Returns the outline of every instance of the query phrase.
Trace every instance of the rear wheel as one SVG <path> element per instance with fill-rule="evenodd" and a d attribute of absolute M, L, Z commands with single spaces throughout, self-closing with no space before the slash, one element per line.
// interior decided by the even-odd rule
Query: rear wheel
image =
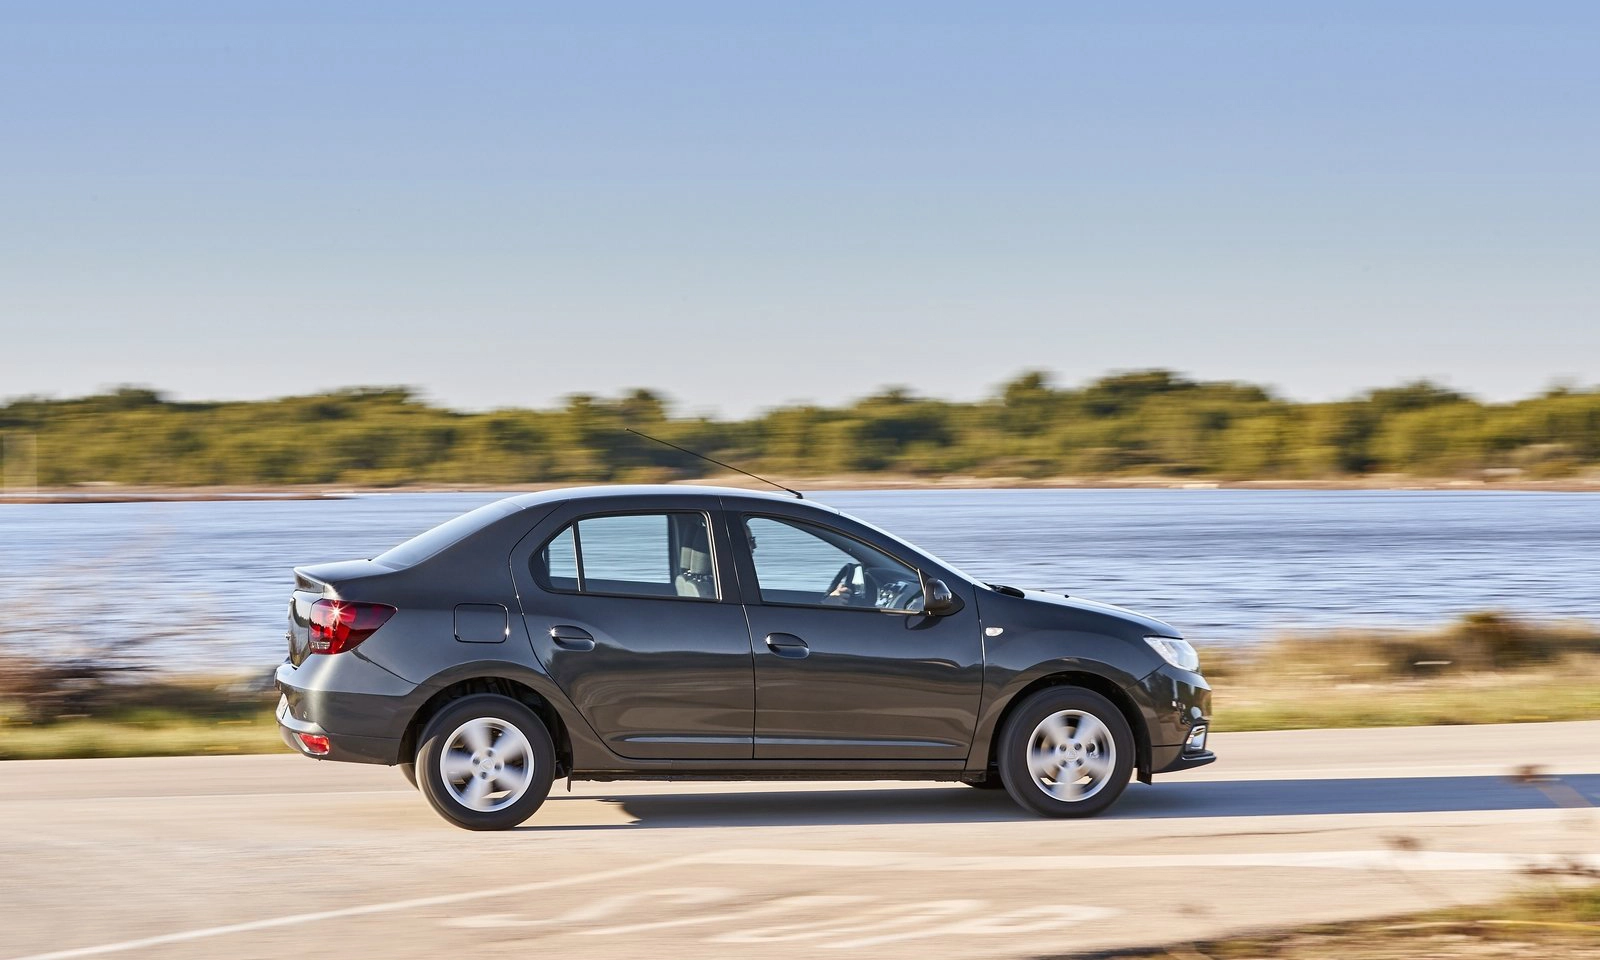
<path fill-rule="evenodd" d="M 1131 728 L 1120 710 L 1105 697 L 1083 688 L 1049 687 L 1032 695 L 1014 711 L 1002 733 L 999 766 L 1006 790 L 1020 805 L 1048 817 L 1086 817 L 1096 815 L 1112 805 L 1127 786 L 1133 770 L 1135 746 Z"/>
<path fill-rule="evenodd" d="M 533 814 L 547 797 L 555 771 L 554 747 L 544 723 L 525 705 L 504 695 L 479 694 L 452 701 L 428 722 L 414 764 L 420 790 L 437 813 L 460 827 L 476 830 L 500 830 L 517 826 Z"/>

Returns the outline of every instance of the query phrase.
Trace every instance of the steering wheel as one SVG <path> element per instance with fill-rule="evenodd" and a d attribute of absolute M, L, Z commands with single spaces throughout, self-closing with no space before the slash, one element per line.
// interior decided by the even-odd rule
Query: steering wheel
<path fill-rule="evenodd" d="M 866 599 L 865 576 L 860 563 L 846 563 L 832 580 L 822 600 L 841 600 L 845 603 L 854 604 Z M 859 571 L 864 585 L 858 587 L 855 582 Z M 843 593 L 838 592 L 841 586 L 845 588 Z"/>

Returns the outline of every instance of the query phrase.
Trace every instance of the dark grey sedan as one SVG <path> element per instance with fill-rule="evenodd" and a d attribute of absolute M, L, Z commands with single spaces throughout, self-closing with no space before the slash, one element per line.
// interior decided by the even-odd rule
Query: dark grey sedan
<path fill-rule="evenodd" d="M 1169 625 L 1107 604 L 979 582 L 880 529 L 814 502 L 731 489 L 614 486 L 557 490 L 505 499 L 449 521 L 375 558 L 299 567 L 289 613 L 289 659 L 277 670 L 278 719 L 287 743 L 310 757 L 401 766 L 443 818 L 468 829 L 505 829 L 523 822 L 543 803 L 554 779 L 925 779 L 1005 788 L 1020 805 L 1047 816 L 1089 816 L 1110 807 L 1130 780 L 1206 764 L 1210 693 L 1192 647 Z"/>

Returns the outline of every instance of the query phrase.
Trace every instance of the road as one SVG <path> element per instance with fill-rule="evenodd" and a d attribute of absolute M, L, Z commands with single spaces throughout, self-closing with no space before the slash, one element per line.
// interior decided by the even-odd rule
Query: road
<path fill-rule="evenodd" d="M 1600 869 L 1600 722 L 1214 735 L 1219 764 L 1131 788 L 1110 815 L 1093 821 L 1048 821 L 1027 817 L 1002 793 L 930 784 L 596 784 L 558 785 L 545 807 L 521 830 L 498 834 L 460 832 L 437 818 L 393 769 L 314 762 L 294 756 L 12 762 L 0 764 L 0 958 L 113 956 L 179 958 L 523 957 L 546 952 L 585 958 L 1043 957 L 1488 900 L 1527 882 L 1526 870 L 1577 860 Z M 1521 764 L 1540 764 L 1551 777 L 1529 785 L 1506 776 Z"/>

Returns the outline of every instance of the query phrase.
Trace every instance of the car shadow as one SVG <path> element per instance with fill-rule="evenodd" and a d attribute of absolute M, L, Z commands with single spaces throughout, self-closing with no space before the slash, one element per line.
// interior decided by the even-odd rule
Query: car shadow
<path fill-rule="evenodd" d="M 1528 783 L 1500 777 L 1445 777 L 1184 782 L 1175 779 L 1150 786 L 1134 783 L 1103 819 L 1149 819 L 1481 811 L 1544 809 L 1577 804 L 1600 805 L 1600 775 L 1575 775 Z M 520 829 L 538 831 L 577 831 L 679 827 L 1001 822 L 1037 819 L 1017 806 L 1005 793 L 953 785 L 947 789 L 902 789 L 890 787 L 785 792 L 770 788 L 746 793 L 704 792 L 573 797 L 554 793 L 550 801 L 575 804 L 598 801 L 617 805 L 631 823 L 526 825 Z"/>

